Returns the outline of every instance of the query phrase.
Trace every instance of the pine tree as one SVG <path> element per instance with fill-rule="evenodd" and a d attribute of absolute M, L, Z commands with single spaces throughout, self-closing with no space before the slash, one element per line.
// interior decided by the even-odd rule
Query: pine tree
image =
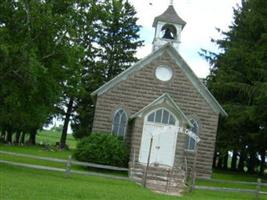
<path fill-rule="evenodd" d="M 74 135 L 79 138 L 91 133 L 94 111 L 94 102 L 90 95 L 95 90 L 103 84 L 119 74 L 133 63 L 137 61 L 135 55 L 137 48 L 144 43 L 139 38 L 139 32 L 140 28 L 137 24 L 136 12 L 133 6 L 128 3 L 130 2 L 123 0 L 105 0 L 102 4 L 98 4 L 102 9 L 98 11 L 99 15 L 99 18 L 95 24 L 94 33 L 95 45 L 93 45 L 88 48 L 92 51 L 94 56 L 90 57 L 86 56 L 88 65 L 83 81 L 84 88 L 83 93 L 78 101 L 77 110 L 78 115 L 75 118 L 75 124 L 73 125 L 74 131 Z"/>
<path fill-rule="evenodd" d="M 228 119 L 223 119 L 219 130 L 217 150 L 226 147 L 220 144 L 227 144 L 227 149 L 241 152 L 248 151 L 247 158 L 249 172 L 254 172 L 257 160 L 256 153 L 265 152 L 267 145 L 266 128 L 266 103 L 267 87 L 266 89 L 267 77 L 267 58 L 266 54 L 267 42 L 267 5 L 265 0 L 244 0 L 241 7 L 234 10 L 234 21 L 229 31 L 223 33 L 224 38 L 216 41 L 219 47 L 222 51 L 218 54 L 206 54 L 212 65 L 211 73 L 208 78 L 208 87 L 216 97 L 223 105 L 229 115 Z"/>

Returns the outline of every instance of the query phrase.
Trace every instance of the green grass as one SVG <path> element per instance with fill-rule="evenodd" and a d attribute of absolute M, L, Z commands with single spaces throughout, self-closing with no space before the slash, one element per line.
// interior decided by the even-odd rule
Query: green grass
<path fill-rule="evenodd" d="M 41 131 L 37 134 L 36 141 L 39 144 L 44 145 L 55 145 L 60 141 L 61 133 L 56 131 L 51 130 L 51 131 L 50 131 L 45 130 Z M 70 149 L 74 149 L 76 147 L 77 141 L 72 135 L 73 134 L 68 134 L 67 137 L 67 141 L 66 143 Z"/>
<path fill-rule="evenodd" d="M 257 178 L 260 178 L 256 175 L 253 175 L 245 173 L 236 172 L 220 170 L 214 170 L 214 172 L 212 176 L 213 179 L 230 180 L 240 181 L 257 182 Z M 267 178 L 265 175 L 264 177 L 259 177 L 264 181 L 262 182 L 267 182 Z"/>
<path fill-rule="evenodd" d="M 40 156 L 58 158 L 67 159 L 69 155 L 72 155 L 73 151 L 71 150 L 59 150 L 55 148 L 47 148 L 43 146 L 38 145 L 34 146 L 19 146 L 0 144 L 0 150 L 13 152 L 17 153 L 21 153 L 33 155 Z"/>
<path fill-rule="evenodd" d="M 12 152 L 16 153 L 20 153 L 37 156 L 64 159 L 66 160 L 73 153 L 73 149 L 71 150 L 59 150 L 56 148 L 44 148 L 46 147 L 40 145 L 32 146 L 17 146 L 1 144 L 0 142 L 0 150 Z M 2 154 L 0 152 L 0 159 L 6 160 L 9 161 L 22 163 L 29 164 L 40 165 L 52 167 L 64 168 L 66 167 L 64 163 L 60 163 L 48 161 L 22 157 L 10 155 Z M 101 169 L 89 168 L 83 167 L 76 165 L 72 165 L 72 169 L 80 170 L 85 171 L 95 172 L 109 174 L 123 176 L 127 176 L 127 172 L 119 172 Z"/>
<path fill-rule="evenodd" d="M 60 173 L 29 169 L 16 167 L 0 164 L 0 200 L 39 199 L 46 199 L 50 200 L 59 199 L 71 199 L 69 200 L 89 199 L 110 200 L 108 199 L 121 200 L 140 200 L 144 199 L 167 200 L 177 199 L 186 200 L 205 200 L 226 199 L 224 200 L 254 199 L 254 194 L 204 191 L 198 190 L 187 194 L 181 198 L 157 194 L 150 191 L 129 181 L 122 181 L 96 177 L 90 176 L 71 175 L 70 177 L 66 177 L 64 173 Z M 0 150 L 22 153 L 39 156 L 67 159 L 73 152 L 76 142 L 72 136 L 68 135 L 67 143 L 72 149 L 62 151 L 50 146 L 59 142 L 60 134 L 55 132 L 43 131 L 37 135 L 37 142 L 44 145 L 28 146 L 13 146 L 0 144 Z M 239 181 L 256 181 L 257 176 L 242 174 L 233 172 L 215 171 L 212 178 L 215 179 Z M 0 154 L 0 159 L 23 163 L 25 163 L 55 167 L 65 168 L 65 164 L 19 157 Z M 250 189 L 255 189 L 254 185 L 246 185 L 227 183 L 217 183 L 201 180 L 197 180 L 197 185 Z M 87 169 L 75 165 L 72 169 L 87 170 L 98 172 L 125 176 L 128 174 L 108 171 L 107 170 Z M 262 191 L 267 191 L 267 187 L 262 187 Z M 266 196 L 260 199 L 267 199 Z"/>
<path fill-rule="evenodd" d="M 70 177 L 66 177 L 64 173 L 59 173 L 36 170 L 21 168 L 0 164 L 0 199 L 3 200 L 58 200 L 62 199 L 67 200 L 83 200 L 87 199 L 94 200 L 144 200 L 150 199 L 157 200 L 172 200 L 176 199 L 187 200 L 215 200 L 219 199 L 228 200 L 250 200 L 254 198 L 253 195 L 238 193 L 212 192 L 208 191 L 195 191 L 180 198 L 154 193 L 130 181 L 123 181 L 97 177 L 91 176 L 87 176 L 71 175 Z"/>
<path fill-rule="evenodd" d="M 235 183 L 220 183 L 214 182 L 203 180 L 197 180 L 196 183 L 197 185 L 206 186 L 217 187 L 234 188 L 249 189 L 254 190 L 256 189 L 256 185 L 250 185 Z M 261 189 L 261 191 L 263 191 L 267 192 L 267 188 L 266 186 L 262 186 Z M 235 179 L 234 181 L 236 181 Z"/>

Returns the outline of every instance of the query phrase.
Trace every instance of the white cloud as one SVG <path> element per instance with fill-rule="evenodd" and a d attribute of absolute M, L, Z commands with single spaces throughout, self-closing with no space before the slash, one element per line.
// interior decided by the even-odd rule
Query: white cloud
<path fill-rule="evenodd" d="M 182 33 L 182 41 L 180 49 L 180 53 L 198 76 L 203 77 L 207 76 L 209 71 L 209 66 L 207 62 L 202 59 L 198 54 L 201 48 L 216 51 L 217 49 L 215 45 L 210 42 L 211 38 L 216 38 L 221 37 L 214 28 L 219 28 L 225 31 L 227 30 L 229 25 L 231 25 L 233 16 L 233 8 L 238 4 L 240 4 L 241 0 L 174 0 L 174 6 L 179 16 L 184 19 L 187 23 Z M 154 36 L 154 29 L 152 28 L 152 24 L 155 17 L 163 13 L 167 8 L 169 4 L 170 0 L 129 0 L 135 7 L 139 18 L 138 23 L 143 26 L 141 33 L 141 39 L 145 40 L 145 47 L 139 48 L 137 55 L 140 59 L 141 58 L 151 53 L 152 48 L 151 44 Z"/>

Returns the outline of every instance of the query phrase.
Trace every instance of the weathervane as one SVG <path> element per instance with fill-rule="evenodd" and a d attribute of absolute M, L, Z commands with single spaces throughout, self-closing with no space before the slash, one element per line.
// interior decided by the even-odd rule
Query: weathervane
<path fill-rule="evenodd" d="M 170 5 L 173 5 L 173 0 L 170 0 Z"/>

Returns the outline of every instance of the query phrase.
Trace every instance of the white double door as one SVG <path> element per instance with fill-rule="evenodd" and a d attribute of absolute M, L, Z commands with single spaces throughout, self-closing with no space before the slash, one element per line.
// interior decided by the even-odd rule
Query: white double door
<path fill-rule="evenodd" d="M 145 164 L 148 162 L 149 150 L 150 148 L 151 138 L 153 139 L 152 141 L 150 159 L 150 164 L 161 165 L 168 167 L 172 167 L 174 162 L 175 154 L 176 144 L 178 129 L 176 126 L 172 125 L 166 125 L 154 123 L 145 123 L 143 128 L 143 132 L 142 136 L 141 145 L 139 156 L 139 162 Z"/>

